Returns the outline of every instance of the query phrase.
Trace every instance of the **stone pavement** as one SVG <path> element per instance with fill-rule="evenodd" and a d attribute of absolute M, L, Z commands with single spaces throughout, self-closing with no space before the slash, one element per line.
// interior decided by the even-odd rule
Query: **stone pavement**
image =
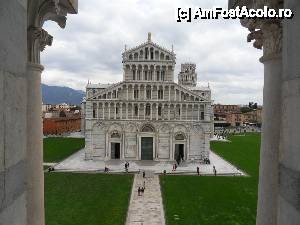
<path fill-rule="evenodd" d="M 172 171 L 172 168 L 175 161 L 160 162 L 156 161 L 145 161 L 135 160 L 129 161 L 130 165 L 129 172 L 137 172 L 145 170 L 148 171 L 152 171 L 157 174 L 161 174 L 165 169 L 167 174 L 183 174 L 196 175 L 196 168 L 199 167 L 201 175 L 213 175 L 213 165 L 217 169 L 218 175 L 233 176 L 243 176 L 247 175 L 247 174 L 218 155 L 211 151 L 210 156 L 211 165 L 204 164 L 200 164 L 195 162 L 185 162 L 179 165 L 176 171 Z M 87 160 L 84 159 L 84 149 L 82 149 L 61 162 L 55 165 L 54 167 L 56 171 L 75 172 L 104 172 L 104 167 L 107 166 L 111 173 L 122 173 L 126 170 L 124 168 L 125 160 L 111 160 L 107 161 Z"/>
<path fill-rule="evenodd" d="M 131 196 L 129 208 L 127 214 L 127 218 L 126 225 L 165 225 L 165 220 L 163 207 L 160 186 L 159 181 L 159 177 L 152 172 L 154 171 L 146 171 L 146 178 L 142 178 L 142 172 L 135 175 L 134 180 Z M 138 196 L 138 187 L 142 187 L 144 184 L 145 180 L 145 189 L 144 193 L 140 196 Z"/>

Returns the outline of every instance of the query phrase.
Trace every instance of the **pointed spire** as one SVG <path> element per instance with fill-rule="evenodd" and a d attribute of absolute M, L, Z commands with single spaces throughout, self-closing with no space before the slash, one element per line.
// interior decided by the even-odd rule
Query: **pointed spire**
<path fill-rule="evenodd" d="M 210 85 L 208 81 L 208 88 L 210 88 Z"/>
<path fill-rule="evenodd" d="M 148 32 L 148 42 L 151 42 L 151 32 Z"/>
<path fill-rule="evenodd" d="M 125 43 L 125 47 L 124 48 L 126 52 L 127 50 L 127 45 Z"/>
<path fill-rule="evenodd" d="M 172 43 L 172 54 L 174 52 L 173 45 Z"/>

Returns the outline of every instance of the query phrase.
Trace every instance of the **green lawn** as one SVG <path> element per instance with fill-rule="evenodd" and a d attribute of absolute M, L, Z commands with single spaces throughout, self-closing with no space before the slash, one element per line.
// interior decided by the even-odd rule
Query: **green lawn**
<path fill-rule="evenodd" d="M 231 136 L 231 143 L 219 142 L 213 142 L 210 147 L 217 153 L 242 169 L 248 173 L 251 177 L 214 177 L 182 176 L 161 176 L 160 179 L 167 222 L 168 225 L 248 225 L 255 225 L 257 193 L 259 157 L 260 134 L 246 134 L 246 136 Z M 178 215 L 177 221 L 174 215 Z"/>
<path fill-rule="evenodd" d="M 133 176 L 129 175 L 88 174 L 64 173 L 45 173 L 45 199 L 46 225 L 121 225 L 125 223 L 127 210 L 129 202 L 132 184 L 133 180 Z"/>
<path fill-rule="evenodd" d="M 53 138 L 44 138 L 43 140 L 43 144 L 44 162 L 59 162 L 75 152 L 79 150 L 85 146 L 85 142 L 84 138 L 66 138 L 57 137 Z"/>

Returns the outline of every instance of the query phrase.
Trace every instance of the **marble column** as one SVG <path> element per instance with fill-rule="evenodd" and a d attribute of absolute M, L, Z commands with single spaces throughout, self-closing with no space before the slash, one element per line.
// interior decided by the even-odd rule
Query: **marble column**
<path fill-rule="evenodd" d="M 152 120 L 152 108 L 153 106 L 151 102 L 150 107 L 150 120 Z"/>
<path fill-rule="evenodd" d="M 41 109 L 42 101 L 40 84 L 41 86 L 41 74 L 43 70 L 43 66 L 39 64 L 33 63 L 28 63 L 27 68 L 27 138 L 27 150 L 26 154 L 27 162 L 27 202 L 31 204 L 27 204 L 27 212 L 28 210 L 27 224 L 34 225 L 40 225 L 45 224 L 44 217 L 44 182 L 43 161 L 42 122 L 42 113 Z"/>
<path fill-rule="evenodd" d="M 104 121 L 105 117 L 105 105 L 106 104 L 102 103 L 102 113 L 103 113 L 102 118 Z"/>
<path fill-rule="evenodd" d="M 261 142 L 260 165 L 258 200 L 257 217 L 257 225 L 272 225 L 277 223 L 278 187 L 278 168 L 279 150 L 280 130 L 281 108 L 281 85 L 282 69 L 281 46 L 281 26 L 278 24 L 266 24 L 262 26 L 262 34 L 264 50 L 264 55 L 261 59 L 261 61 L 264 65 L 264 75 L 263 104 L 264 102 L 262 117 L 263 122 Z"/>
<path fill-rule="evenodd" d="M 122 108 L 123 104 L 121 101 L 120 106 L 120 117 L 121 121 L 123 117 L 123 106 Z"/>

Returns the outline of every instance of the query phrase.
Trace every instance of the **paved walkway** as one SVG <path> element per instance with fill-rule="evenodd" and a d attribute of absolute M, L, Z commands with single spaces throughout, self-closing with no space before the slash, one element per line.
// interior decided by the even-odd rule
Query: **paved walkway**
<path fill-rule="evenodd" d="M 129 208 L 127 214 L 127 218 L 126 225 L 165 225 L 164 211 L 163 208 L 159 179 L 158 175 L 156 175 L 151 171 L 146 171 L 146 178 L 142 178 L 142 173 L 135 175 L 134 180 L 131 196 Z M 144 184 L 145 180 L 145 189 L 144 193 L 140 196 L 138 196 L 138 187 L 142 187 Z"/>

